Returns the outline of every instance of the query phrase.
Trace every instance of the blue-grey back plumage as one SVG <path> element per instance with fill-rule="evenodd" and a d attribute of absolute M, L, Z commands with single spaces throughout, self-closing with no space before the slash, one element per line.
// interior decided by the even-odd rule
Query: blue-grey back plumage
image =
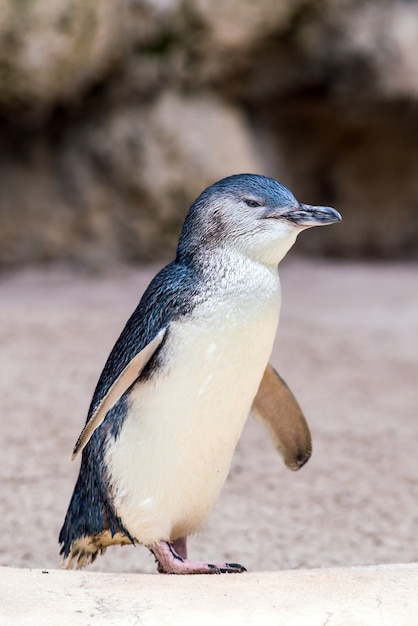
<path fill-rule="evenodd" d="M 97 406 L 108 391 L 113 382 L 120 374 L 129 362 L 163 327 L 167 327 L 171 321 L 191 313 L 197 289 L 199 268 L 176 260 L 160 271 L 152 281 L 123 329 L 106 362 L 93 395 L 86 421 L 88 421 Z M 61 553 L 64 557 L 68 556 L 73 542 L 80 537 L 97 535 L 108 529 L 113 536 L 116 532 L 121 532 L 131 539 L 129 534 L 118 517 L 112 504 L 109 483 L 104 462 L 104 452 L 109 438 L 117 438 L 127 413 L 127 394 L 124 395 L 109 412 L 106 419 L 94 433 L 83 451 L 79 475 L 63 526 L 60 532 L 59 541 L 62 546 Z M 158 365 L 159 353 L 163 346 L 161 345 L 142 372 L 140 380 L 147 380 Z"/>

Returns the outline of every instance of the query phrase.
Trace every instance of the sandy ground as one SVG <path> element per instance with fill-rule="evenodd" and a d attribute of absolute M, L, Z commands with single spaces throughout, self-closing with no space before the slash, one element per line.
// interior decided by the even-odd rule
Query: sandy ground
<path fill-rule="evenodd" d="M 312 430 L 314 446 L 312 460 L 298 473 L 287 471 L 262 428 L 250 419 L 238 446 L 227 483 L 205 529 L 191 540 L 191 557 L 241 561 L 250 570 L 255 570 L 418 561 L 418 453 L 418 266 L 327 263 L 290 258 L 282 264 L 283 303 L 281 321 L 272 360 L 301 402 Z M 78 462 L 70 463 L 71 450 L 82 426 L 95 383 L 112 345 L 156 268 L 120 268 L 101 276 L 87 276 L 66 269 L 28 270 L 0 277 L 0 473 L 0 566 L 55 568 L 59 562 L 57 537 L 78 470 Z M 89 569 L 99 571 L 155 572 L 154 560 L 143 547 L 112 548 Z"/>
<path fill-rule="evenodd" d="M 416 591 L 418 584 L 418 564 L 395 564 L 355 568 L 335 568 L 303 569 L 272 572 L 251 572 L 238 576 L 159 576 L 143 574 L 111 573 L 94 573 L 83 571 L 43 570 L 0 567 L 0 622 L 6 626 L 61 626 L 66 623 L 75 626 L 91 626 L 95 624 L 115 626 L 197 626 L 229 626 L 234 623 L 243 626 L 275 626 L 283 624 L 287 626 L 412 626 L 417 624 L 418 602 Z"/>

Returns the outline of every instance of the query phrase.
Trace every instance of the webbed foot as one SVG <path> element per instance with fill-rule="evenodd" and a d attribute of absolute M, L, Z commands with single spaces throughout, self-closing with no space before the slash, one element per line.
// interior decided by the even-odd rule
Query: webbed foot
<path fill-rule="evenodd" d="M 209 563 L 187 559 L 186 538 L 181 538 L 172 543 L 161 541 L 148 547 L 155 557 L 158 564 L 158 570 L 160 573 L 175 574 L 210 574 L 233 573 L 240 573 L 247 570 L 241 564 L 220 562 Z"/>

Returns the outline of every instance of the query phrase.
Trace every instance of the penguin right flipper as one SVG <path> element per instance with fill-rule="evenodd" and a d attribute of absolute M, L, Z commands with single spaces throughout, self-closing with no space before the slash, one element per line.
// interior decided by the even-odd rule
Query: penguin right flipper
<path fill-rule="evenodd" d="M 281 455 L 287 467 L 293 470 L 298 470 L 309 460 L 312 450 L 312 444 L 310 432 L 307 422 L 297 400 L 285 382 L 269 363 L 265 371 L 256 396 L 252 405 L 251 412 L 258 421 L 266 427 L 275 446 Z"/>
<path fill-rule="evenodd" d="M 111 385 L 106 393 L 99 403 L 80 434 L 73 450 L 72 459 L 74 459 L 77 455 L 87 444 L 96 429 L 98 428 L 105 418 L 107 413 L 137 379 L 155 352 L 162 342 L 167 329 L 163 328 L 158 333 L 139 353 L 135 355 Z"/>

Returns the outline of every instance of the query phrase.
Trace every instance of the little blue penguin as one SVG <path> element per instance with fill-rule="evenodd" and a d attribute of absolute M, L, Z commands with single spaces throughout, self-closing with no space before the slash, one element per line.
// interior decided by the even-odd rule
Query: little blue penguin
<path fill-rule="evenodd" d="M 281 295 L 278 265 L 303 229 L 340 222 L 341 216 L 334 208 L 301 204 L 287 188 L 272 178 L 251 174 L 238 174 L 223 179 L 204 190 L 191 206 L 181 232 L 175 260 L 162 269 L 151 282 L 108 357 L 93 396 L 85 426 L 75 446 L 73 458 L 82 450 L 80 471 L 59 538 L 64 567 L 82 567 L 111 545 L 142 544 L 154 554 L 160 572 L 182 574 L 243 572 L 246 568 L 236 563 L 194 561 L 187 558 L 186 538 L 201 529 L 216 501 L 229 471 L 234 450 L 250 411 L 264 424 L 289 468 L 298 470 L 311 454 L 311 438 L 305 418 L 293 394 L 269 363 L 279 318 Z"/>

